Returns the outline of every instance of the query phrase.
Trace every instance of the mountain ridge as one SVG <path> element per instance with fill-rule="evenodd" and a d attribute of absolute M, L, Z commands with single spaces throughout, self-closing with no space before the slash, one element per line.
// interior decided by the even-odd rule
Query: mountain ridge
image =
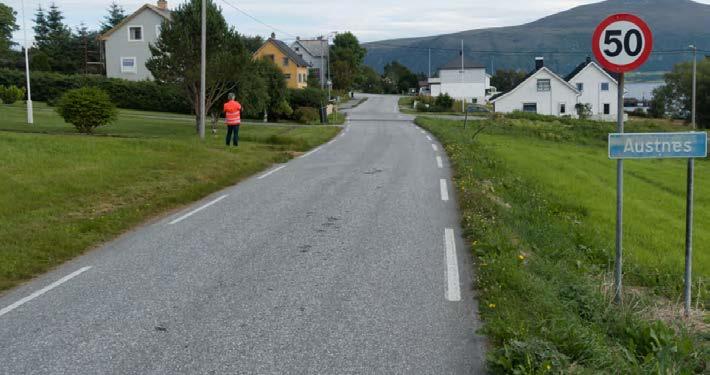
<path fill-rule="evenodd" d="M 391 39 L 363 44 L 368 50 L 364 63 L 379 71 L 390 61 L 398 61 L 416 72 L 428 73 L 428 49 L 431 48 L 432 66 L 432 75 L 437 67 L 457 55 L 463 38 L 466 56 L 486 66 L 490 74 L 499 68 L 532 69 L 535 55 L 544 56 L 547 65 L 560 74 L 565 74 L 591 54 L 591 39 L 593 30 L 602 19 L 613 13 L 633 13 L 644 19 L 654 32 L 654 51 L 687 50 L 688 44 L 695 44 L 701 49 L 710 49 L 710 6 L 689 0 L 608 0 L 600 2 L 582 5 L 520 25 L 468 30 L 446 34 L 421 37 Z M 690 54 L 654 53 L 640 71 L 668 71 L 675 63 L 690 59 Z"/>

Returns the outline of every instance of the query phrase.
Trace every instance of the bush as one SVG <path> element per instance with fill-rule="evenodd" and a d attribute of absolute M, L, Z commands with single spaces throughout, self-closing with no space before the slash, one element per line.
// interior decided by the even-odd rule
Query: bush
<path fill-rule="evenodd" d="M 580 119 L 586 119 L 590 117 L 591 117 L 592 113 L 591 109 L 591 105 L 587 103 L 583 104 L 584 103 L 576 103 L 575 107 L 577 114 Z"/>
<path fill-rule="evenodd" d="M 5 104 L 12 104 L 20 100 L 24 99 L 25 95 L 25 89 L 13 85 L 8 87 L 0 86 L 0 100 Z"/>
<path fill-rule="evenodd" d="M 81 133 L 92 133 L 95 127 L 106 125 L 115 120 L 117 113 L 116 108 L 106 92 L 96 88 L 86 87 L 67 91 L 59 100 L 57 104 L 57 112 L 66 122 L 74 125 Z"/>
<path fill-rule="evenodd" d="M 307 107 L 298 107 L 294 112 L 294 119 L 300 123 L 305 124 L 313 124 L 318 122 L 319 118 L 319 114 L 317 108 Z"/>
<path fill-rule="evenodd" d="M 98 87 L 107 93 L 112 101 L 120 108 L 166 112 L 185 113 L 192 113 L 192 108 L 185 98 L 184 91 L 179 86 L 163 84 L 152 81 L 130 81 L 96 75 L 69 75 L 47 72 L 33 72 L 31 76 L 32 94 L 33 100 L 46 102 L 51 105 L 68 90 L 86 87 Z M 0 85 L 24 87 L 25 83 L 24 72 L 16 70 L 0 69 Z"/>
<path fill-rule="evenodd" d="M 309 87 L 301 89 L 289 89 L 289 104 L 292 108 L 307 107 L 320 108 L 326 101 L 326 97 L 327 93 L 323 89 L 312 87 Z"/>
<path fill-rule="evenodd" d="M 451 109 L 454 103 L 454 100 L 447 94 L 438 94 L 440 95 L 436 97 L 435 104 L 436 106 L 444 110 L 444 111 L 449 110 Z"/>

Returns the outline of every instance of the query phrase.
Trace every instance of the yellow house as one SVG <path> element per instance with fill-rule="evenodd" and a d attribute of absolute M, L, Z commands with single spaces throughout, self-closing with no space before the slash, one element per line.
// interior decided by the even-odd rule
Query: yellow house
<path fill-rule="evenodd" d="M 284 74 L 287 81 L 287 87 L 292 88 L 303 88 L 307 87 L 308 69 L 309 67 L 307 62 L 287 45 L 279 40 L 275 39 L 275 34 L 272 33 L 270 38 L 252 55 L 254 59 L 265 58 L 274 62 Z"/>

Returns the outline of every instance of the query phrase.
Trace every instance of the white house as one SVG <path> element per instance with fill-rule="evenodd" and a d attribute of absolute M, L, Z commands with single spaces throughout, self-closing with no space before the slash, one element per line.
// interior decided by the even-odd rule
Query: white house
<path fill-rule="evenodd" d="M 447 94 L 453 98 L 459 100 L 471 101 L 481 103 L 485 102 L 486 92 L 490 85 L 490 78 L 486 73 L 485 66 L 476 63 L 466 58 L 462 59 L 460 55 L 438 69 L 438 77 L 429 78 L 430 92 L 432 96 L 437 96 L 440 94 Z"/>
<path fill-rule="evenodd" d="M 145 4 L 135 12 L 127 17 L 120 23 L 100 36 L 100 40 L 104 42 L 105 55 L 104 60 L 107 77 L 120 78 L 133 81 L 152 79 L 152 75 L 145 65 L 148 59 L 152 56 L 148 45 L 156 43 L 160 32 L 161 25 L 164 20 L 170 20 L 170 12 L 167 7 L 167 0 L 158 0 L 157 5 Z"/>
<path fill-rule="evenodd" d="M 576 117 L 575 105 L 580 94 L 576 87 L 545 67 L 543 58 L 537 57 L 535 70 L 530 74 L 517 86 L 510 91 L 493 96 L 490 100 L 493 104 L 496 112 L 509 113 L 515 111 L 522 111 L 548 115 L 562 116 L 567 115 Z"/>
<path fill-rule="evenodd" d="M 327 72 L 329 68 L 328 56 L 329 52 L 328 40 L 320 36 L 315 39 L 302 39 L 299 37 L 289 46 L 293 50 L 310 65 L 309 70 L 315 71 L 319 78 L 322 85 L 324 85 L 327 81 Z"/>
<path fill-rule="evenodd" d="M 566 78 L 567 81 L 576 87 L 581 94 L 578 99 L 578 103 L 589 104 L 592 112 L 592 118 L 607 121 L 614 121 L 616 117 L 618 101 L 617 96 L 618 84 L 616 78 L 599 66 L 588 57 L 587 60 L 575 68 Z"/>

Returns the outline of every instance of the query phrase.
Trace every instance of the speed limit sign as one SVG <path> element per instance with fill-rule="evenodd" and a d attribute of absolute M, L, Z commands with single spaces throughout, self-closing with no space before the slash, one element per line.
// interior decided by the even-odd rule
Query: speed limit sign
<path fill-rule="evenodd" d="M 603 67 L 615 73 L 622 73 L 634 70 L 641 66 L 650 56 L 652 49 L 653 39 L 651 31 L 647 24 L 640 18 L 631 14 L 614 14 L 603 20 L 594 31 L 592 42 L 592 48 L 595 56 Z"/>

